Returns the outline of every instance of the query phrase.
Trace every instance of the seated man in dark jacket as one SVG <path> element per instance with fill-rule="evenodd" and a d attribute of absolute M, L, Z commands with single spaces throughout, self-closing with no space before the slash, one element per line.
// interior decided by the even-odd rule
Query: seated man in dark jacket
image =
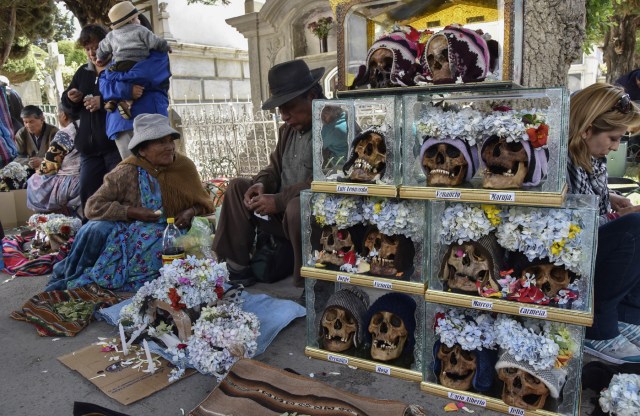
<path fill-rule="evenodd" d="M 20 115 L 24 125 L 15 135 L 15 139 L 17 150 L 17 156 L 14 161 L 30 168 L 34 172 L 40 165 L 49 147 L 50 143 L 58 128 L 46 123 L 43 112 L 39 107 L 32 105 L 28 105 L 23 108 Z"/>
<path fill-rule="evenodd" d="M 237 178 L 231 181 L 225 194 L 219 223 L 213 244 L 213 251 L 226 260 L 231 282 L 249 285 L 255 280 L 249 267 L 251 250 L 257 227 L 273 235 L 284 237 L 291 241 L 294 254 L 294 281 L 297 286 L 302 286 L 303 280 L 300 275 L 302 260 L 300 207 L 299 194 L 301 190 L 309 188 L 312 178 L 312 99 L 325 98 L 319 82 L 324 72 L 324 68 L 310 70 L 303 60 L 296 60 L 274 65 L 268 75 L 271 96 L 261 107 L 266 110 L 278 107 L 284 125 L 280 129 L 276 149 L 271 153 L 269 165 L 251 179 Z"/>

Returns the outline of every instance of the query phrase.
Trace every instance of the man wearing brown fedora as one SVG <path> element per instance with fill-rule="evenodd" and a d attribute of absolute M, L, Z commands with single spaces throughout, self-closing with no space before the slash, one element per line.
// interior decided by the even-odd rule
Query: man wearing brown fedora
<path fill-rule="evenodd" d="M 213 243 L 213 249 L 219 257 L 226 260 L 231 282 L 250 285 L 256 282 L 250 267 L 250 254 L 258 228 L 274 236 L 283 237 L 292 243 L 294 257 L 294 284 L 302 287 L 303 279 L 299 276 L 302 259 L 301 240 L 300 207 L 299 194 L 302 189 L 309 189 L 312 177 L 312 99 L 325 98 L 319 81 L 324 73 L 324 68 L 310 70 L 303 60 L 294 60 L 276 65 L 269 70 L 268 79 L 271 96 L 262 106 L 265 111 L 278 107 L 284 125 L 280 129 L 276 149 L 270 154 L 270 164 L 251 179 L 237 178 L 231 181 L 225 194 L 220 219 Z"/>

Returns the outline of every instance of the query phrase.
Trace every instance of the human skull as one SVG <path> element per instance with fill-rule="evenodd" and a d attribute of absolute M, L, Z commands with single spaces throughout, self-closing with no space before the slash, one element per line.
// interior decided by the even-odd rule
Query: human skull
<path fill-rule="evenodd" d="M 477 294 L 478 290 L 476 283 L 479 282 L 481 287 L 489 285 L 496 290 L 501 290 L 496 280 L 496 276 L 492 276 L 492 269 L 490 259 L 490 253 L 483 246 L 476 242 L 466 242 L 461 245 L 456 244 L 452 244 L 445 255 L 443 267 L 441 275 L 441 279 L 446 280 L 450 289 L 471 294 Z"/>
<path fill-rule="evenodd" d="M 523 270 L 522 275 L 523 279 L 528 274 L 531 276 L 535 276 L 536 286 L 547 296 L 551 298 L 557 295 L 560 290 L 566 288 L 570 283 L 570 277 L 568 271 L 563 267 L 548 263 L 542 264 L 529 266 Z"/>
<path fill-rule="evenodd" d="M 430 39 L 427 46 L 426 57 L 430 72 L 434 83 L 448 83 L 453 82 L 453 78 L 449 58 L 449 44 L 445 34 L 435 34 Z"/>
<path fill-rule="evenodd" d="M 322 250 L 319 254 L 318 263 L 325 264 L 332 264 L 338 266 L 342 266 L 345 262 L 344 258 L 345 254 L 355 249 L 350 232 L 345 229 L 338 229 L 338 227 L 334 225 L 335 226 L 325 226 L 322 231 L 320 242 L 322 245 Z"/>
<path fill-rule="evenodd" d="M 498 369 L 498 378 L 504 382 L 502 394 L 502 400 L 508 405 L 527 410 L 542 409 L 549 394 L 549 388 L 539 378 L 521 369 L 513 367 L 507 367 Z"/>
<path fill-rule="evenodd" d="M 380 48 L 374 51 L 368 62 L 369 78 L 369 83 L 372 88 L 385 88 L 394 86 L 390 79 L 394 61 L 393 57 L 393 53 L 390 49 L 384 48 Z"/>
<path fill-rule="evenodd" d="M 466 159 L 460 150 L 451 144 L 445 143 L 441 143 L 431 146 L 426 149 L 423 157 L 422 164 L 427 175 L 427 186 L 452 186 L 459 185 L 464 181 L 469 167 Z"/>
<path fill-rule="evenodd" d="M 364 254 L 369 260 L 371 267 L 370 272 L 375 275 L 382 276 L 394 276 L 400 271 L 396 261 L 400 244 L 400 240 L 398 236 L 388 236 L 373 228 L 366 234 L 364 245 Z"/>
<path fill-rule="evenodd" d="M 350 349 L 354 344 L 354 339 L 357 329 L 356 321 L 352 314 L 347 310 L 337 306 L 332 306 L 325 309 L 324 313 L 321 320 L 322 333 L 321 333 L 323 345 L 326 350 L 334 352 L 341 352 Z"/>
<path fill-rule="evenodd" d="M 522 143 L 516 142 L 507 142 L 505 138 L 500 138 L 497 136 L 492 136 L 487 141 L 482 149 L 481 156 L 485 164 L 486 168 L 483 174 L 483 188 L 503 189 L 521 188 L 528 171 L 528 157 L 526 152 Z"/>
<path fill-rule="evenodd" d="M 354 148 L 355 155 L 351 158 L 355 157 L 349 179 L 355 182 L 370 182 L 381 176 L 386 164 L 386 157 L 387 149 L 384 137 L 378 133 L 374 132 L 368 132 L 365 136 L 358 141 Z"/>
<path fill-rule="evenodd" d="M 372 336 L 371 355 L 373 359 L 381 361 L 389 361 L 400 357 L 403 350 L 409 334 L 404 322 L 398 315 L 387 311 L 381 311 L 374 314 L 371 319 L 368 329 Z"/>
<path fill-rule="evenodd" d="M 451 347 L 441 343 L 437 353 L 437 357 L 441 362 L 441 370 L 439 376 L 439 381 L 441 385 L 449 388 L 466 391 L 471 388 L 473 378 L 477 368 L 477 358 L 475 352 L 463 350 L 459 344 L 455 344 Z"/>

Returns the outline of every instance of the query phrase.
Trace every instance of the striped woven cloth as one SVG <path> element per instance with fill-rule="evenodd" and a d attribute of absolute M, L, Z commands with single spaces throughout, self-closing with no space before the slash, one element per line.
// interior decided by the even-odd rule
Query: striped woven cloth
<path fill-rule="evenodd" d="M 9 274 L 19 276 L 38 276 L 47 274 L 51 272 L 54 265 L 66 257 L 70 249 L 72 240 L 66 243 L 61 245 L 58 251 L 40 256 L 36 258 L 30 258 L 29 252 L 25 250 L 25 244 L 32 240 L 33 235 L 26 236 L 16 235 L 7 236 L 2 239 L 2 246 L 3 258 L 5 267 L 2 271 Z"/>
<path fill-rule="evenodd" d="M 123 300 L 111 290 L 104 289 L 95 284 L 91 284 L 80 288 L 39 293 L 28 300 L 21 309 L 11 313 L 10 318 L 31 323 L 36 327 L 37 333 L 41 336 L 74 336 L 87 326 L 92 321 L 94 312 L 101 308 L 111 306 Z"/>

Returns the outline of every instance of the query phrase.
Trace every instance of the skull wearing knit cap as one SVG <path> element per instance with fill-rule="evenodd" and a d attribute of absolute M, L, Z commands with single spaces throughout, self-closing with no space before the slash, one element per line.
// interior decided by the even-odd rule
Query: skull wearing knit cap
<path fill-rule="evenodd" d="M 319 325 L 319 333 L 321 340 L 324 349 L 334 352 L 340 352 L 349 350 L 353 347 L 357 348 L 362 345 L 364 340 L 366 327 L 366 315 L 369 304 L 369 296 L 359 288 L 355 287 L 347 287 L 336 292 L 329 298 Z"/>
<path fill-rule="evenodd" d="M 429 38 L 424 51 L 419 58 L 425 74 L 430 75 L 434 84 L 445 83 L 454 83 L 459 76 L 465 82 L 474 82 L 483 81 L 489 72 L 491 62 L 490 51 L 486 41 L 481 35 L 474 31 L 457 25 L 449 25 Z"/>
<path fill-rule="evenodd" d="M 366 60 L 367 64 L 360 67 L 359 73 L 354 81 L 353 86 L 357 87 L 368 85 L 372 88 L 380 88 L 410 86 L 416 85 L 414 79 L 415 75 L 419 72 L 419 67 L 416 61 L 418 54 L 418 44 L 419 32 L 408 26 L 395 26 L 392 32 L 384 35 L 374 42 L 370 48 Z"/>
<path fill-rule="evenodd" d="M 426 137 L 420 151 L 420 161 L 422 169 L 427 177 L 427 186 L 454 186 L 462 184 L 464 182 L 470 182 L 479 167 L 479 161 L 477 147 L 469 145 L 467 141 L 457 138 L 444 138 Z"/>
<path fill-rule="evenodd" d="M 406 358 L 412 357 L 415 341 L 416 317 L 415 319 L 416 303 L 409 295 L 401 293 L 388 293 L 377 299 L 372 305 L 367 313 L 367 320 L 369 324 L 367 337 L 371 344 L 371 355 L 373 359 L 381 361 L 389 361 L 394 360 L 402 356 Z"/>

